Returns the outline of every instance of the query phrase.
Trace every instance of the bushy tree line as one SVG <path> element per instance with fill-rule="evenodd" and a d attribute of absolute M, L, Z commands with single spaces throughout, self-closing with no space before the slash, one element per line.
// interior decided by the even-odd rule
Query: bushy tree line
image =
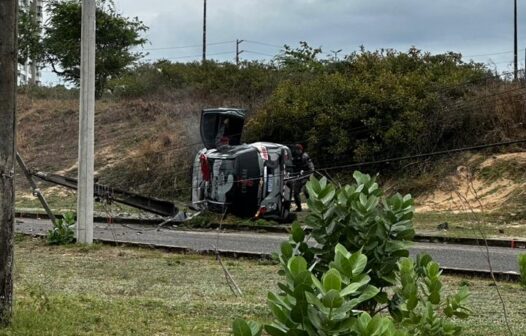
<path fill-rule="evenodd" d="M 473 122 L 475 106 L 464 100 L 475 97 L 479 86 L 494 78 L 483 65 L 475 63 L 464 63 L 458 54 L 431 55 L 412 48 L 408 53 L 392 51 L 361 51 L 350 55 L 340 62 L 319 62 L 319 66 L 306 68 L 301 76 L 288 78 L 280 82 L 265 104 L 248 124 L 248 140 L 260 139 L 288 143 L 304 143 L 315 160 L 323 161 L 329 158 L 338 160 L 361 161 L 430 151 L 440 148 L 448 148 L 455 142 L 463 144 L 467 127 L 482 126 Z"/>
<path fill-rule="evenodd" d="M 122 97 L 134 97 L 148 95 L 166 96 L 172 94 L 193 94 L 197 99 L 205 97 L 212 96 L 235 102 L 246 107 L 251 107 L 253 103 L 269 96 L 277 85 L 279 81 L 279 70 L 272 65 L 259 62 L 242 62 L 240 66 L 227 62 L 206 61 L 205 63 L 196 62 L 184 63 L 173 63 L 167 60 L 161 60 L 151 64 L 140 64 L 128 70 L 126 74 L 112 81 L 109 87 L 113 94 Z"/>
<path fill-rule="evenodd" d="M 525 116 L 519 104 L 521 83 L 513 83 L 493 74 L 485 65 L 472 62 L 464 62 L 460 54 L 452 53 L 432 55 L 413 48 L 406 52 L 390 50 L 368 51 L 363 49 L 339 60 L 322 57 L 323 51 L 302 41 L 297 49 L 287 46 L 270 62 L 243 62 L 239 67 L 229 62 L 175 63 L 166 60 L 137 66 L 118 79 L 111 81 L 110 88 L 114 95 L 130 97 L 148 95 L 189 95 L 198 99 L 215 97 L 217 101 L 251 109 L 245 135 L 246 142 L 263 140 L 288 144 L 302 143 L 319 165 L 329 159 L 347 163 L 380 159 L 451 148 L 512 138 L 524 133 Z"/>

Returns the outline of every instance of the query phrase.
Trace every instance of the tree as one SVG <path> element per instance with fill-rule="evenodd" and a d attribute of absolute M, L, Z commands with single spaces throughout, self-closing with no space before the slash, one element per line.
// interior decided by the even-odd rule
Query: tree
<path fill-rule="evenodd" d="M 97 3 L 96 22 L 96 97 L 100 98 L 109 79 L 121 75 L 127 67 L 141 58 L 143 53 L 130 51 L 132 47 L 144 44 L 147 40 L 140 35 L 149 29 L 137 17 L 133 18 L 123 17 L 117 12 L 112 4 L 104 0 Z M 46 25 L 43 42 L 45 62 L 51 65 L 54 72 L 66 80 L 79 85 L 80 75 L 81 11 L 81 4 L 79 0 L 54 0 L 49 3 L 48 8 L 49 18 Z"/>
<path fill-rule="evenodd" d="M 286 71 L 293 72 L 314 72 L 323 68 L 324 62 L 318 59 L 318 57 L 322 52 L 322 48 L 314 48 L 304 41 L 300 41 L 300 46 L 294 49 L 287 45 L 284 45 L 284 49 L 275 57 L 275 60 L 280 67 Z"/>
<path fill-rule="evenodd" d="M 25 64 L 30 59 L 34 62 L 40 62 L 43 55 L 43 51 L 41 37 L 41 26 L 36 17 L 36 15 L 28 6 L 22 7 L 22 5 L 19 9 L 18 32 L 18 64 Z"/>
<path fill-rule="evenodd" d="M 303 143 L 315 162 L 325 162 L 329 160 L 350 163 L 429 152 L 461 145 L 473 145 L 477 139 L 468 129 L 482 133 L 490 129 L 486 116 L 478 112 L 480 108 L 459 102 L 472 100 L 487 79 L 491 79 L 485 66 L 474 62 L 464 63 L 459 54 L 451 53 L 432 55 L 413 48 L 406 52 L 398 52 L 393 50 L 363 51 L 347 55 L 344 61 L 335 63 L 316 63 L 315 55 L 305 46 L 304 50 L 286 52 L 284 67 L 299 69 L 302 65 L 308 69 L 315 69 L 317 64 L 321 64 L 320 71 L 294 73 L 283 80 L 248 123 L 244 138 L 248 141 L 270 141 L 284 143 Z M 472 107 L 465 113 L 457 113 L 462 105 L 466 108 Z M 444 109 L 444 105 L 454 105 L 452 109 Z"/>

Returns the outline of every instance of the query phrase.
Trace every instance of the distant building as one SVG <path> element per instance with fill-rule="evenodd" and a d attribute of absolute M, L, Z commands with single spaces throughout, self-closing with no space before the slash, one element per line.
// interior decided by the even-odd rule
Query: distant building
<path fill-rule="evenodd" d="M 40 84 L 41 74 L 41 70 L 38 65 L 29 59 L 24 65 L 18 64 L 18 85 L 33 84 Z M 36 13 L 37 20 L 42 23 L 43 17 L 43 4 L 44 0 L 19 0 L 19 6 L 22 8 L 27 8 L 31 10 Z"/>

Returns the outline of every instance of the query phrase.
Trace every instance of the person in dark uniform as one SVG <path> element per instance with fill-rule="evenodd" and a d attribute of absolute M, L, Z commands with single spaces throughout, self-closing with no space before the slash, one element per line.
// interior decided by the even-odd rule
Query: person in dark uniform
<path fill-rule="evenodd" d="M 294 176 L 299 176 L 300 178 L 294 181 L 293 186 L 293 191 L 294 201 L 296 205 L 296 212 L 302 211 L 301 192 L 303 191 L 308 199 L 308 194 L 304 187 L 308 180 L 308 174 L 313 172 L 315 168 L 313 163 L 310 157 L 304 150 L 303 146 L 301 144 L 297 144 L 292 147 L 292 154 L 293 172 Z M 307 176 L 300 177 L 304 175 Z"/>

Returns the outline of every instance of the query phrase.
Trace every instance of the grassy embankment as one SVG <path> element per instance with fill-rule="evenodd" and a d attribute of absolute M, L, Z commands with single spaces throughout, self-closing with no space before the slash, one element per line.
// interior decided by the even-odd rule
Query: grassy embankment
<path fill-rule="evenodd" d="M 15 315 L 12 326 L 6 329 L 0 329 L 0 335 L 219 335 L 228 335 L 232 320 L 238 317 L 266 321 L 271 317 L 265 303 L 267 291 L 276 290 L 277 266 L 266 262 L 226 259 L 225 263 L 244 292 L 244 298 L 235 298 L 226 284 L 222 270 L 214 258 L 206 256 L 174 254 L 153 250 L 95 245 L 91 247 L 74 246 L 60 247 L 47 247 L 41 239 L 18 237 L 16 245 L 15 302 Z M 452 291 L 462 285 L 469 285 L 472 294 L 470 306 L 474 317 L 462 323 L 466 329 L 465 335 L 489 336 L 508 334 L 505 328 L 502 311 L 495 288 L 489 280 L 445 276 L 445 292 Z M 515 335 L 526 335 L 526 324 L 524 318 L 526 306 L 523 299 L 526 293 L 518 284 L 504 282 L 500 284 Z"/>

